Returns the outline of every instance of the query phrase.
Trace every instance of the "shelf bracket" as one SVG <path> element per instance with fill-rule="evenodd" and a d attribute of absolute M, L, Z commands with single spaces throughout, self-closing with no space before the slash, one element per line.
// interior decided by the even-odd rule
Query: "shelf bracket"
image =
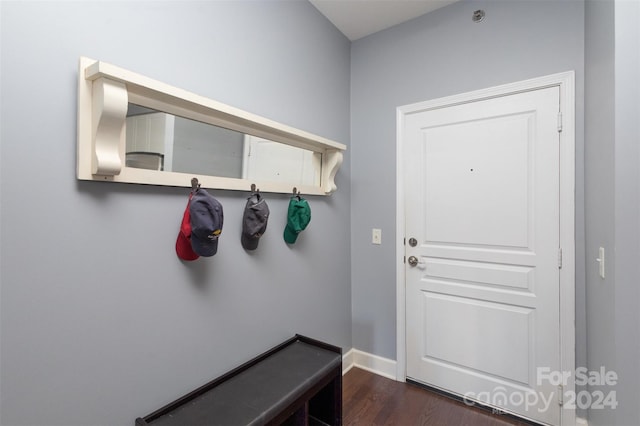
<path fill-rule="evenodd" d="M 125 127 L 128 104 L 128 98 L 126 86 L 122 83 L 113 81 L 104 78 L 100 78 L 93 81 L 92 86 L 92 170 L 92 175 L 109 176 L 119 175 L 122 169 L 125 146 Z"/>
<path fill-rule="evenodd" d="M 341 150 L 335 149 L 327 149 L 324 154 L 324 160 L 327 165 L 323 167 L 322 186 L 325 194 L 330 194 L 336 191 L 337 187 L 335 183 L 335 177 L 343 161 L 343 154 Z"/>

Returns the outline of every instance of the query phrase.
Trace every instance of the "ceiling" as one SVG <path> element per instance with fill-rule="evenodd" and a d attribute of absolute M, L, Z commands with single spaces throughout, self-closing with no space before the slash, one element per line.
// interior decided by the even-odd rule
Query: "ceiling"
<path fill-rule="evenodd" d="M 409 20 L 450 4 L 459 0 L 308 0 L 325 16 L 346 36 L 352 41 Z"/>

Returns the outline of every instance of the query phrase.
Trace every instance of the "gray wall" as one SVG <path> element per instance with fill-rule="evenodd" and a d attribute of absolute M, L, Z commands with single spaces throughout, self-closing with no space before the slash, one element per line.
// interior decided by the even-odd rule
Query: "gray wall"
<path fill-rule="evenodd" d="M 247 193 L 211 191 L 224 205 L 225 219 L 218 255 L 187 264 L 179 261 L 173 248 L 189 190 L 177 188 L 76 181 L 75 177 L 77 64 L 81 55 L 103 60 L 187 90 L 346 144 L 349 139 L 349 42 L 306 1 L 257 2 L 6 2 L 1 2 L 1 211 L 1 306 L 0 423 L 4 425 L 126 425 L 298 332 L 350 349 L 351 340 L 350 246 L 344 235 L 349 235 L 349 154 L 336 179 L 339 190 L 330 197 L 309 197 L 313 215 L 311 224 L 293 247 L 282 241 L 288 194 L 266 194 L 271 210 L 270 224 L 255 253 L 247 253 L 240 246 L 241 215 Z"/>
<path fill-rule="evenodd" d="M 395 240 L 404 237 L 395 235 L 396 163 L 396 107 L 416 102 L 575 69 L 576 76 L 576 247 L 577 365 L 585 365 L 584 270 L 583 151 L 583 70 L 584 4 L 578 1 L 463 1 L 352 43 L 352 138 L 351 142 L 352 220 L 352 248 L 353 347 L 390 359 L 396 359 L 396 323 Z M 383 229 L 382 246 L 370 245 L 371 231 L 373 227 Z M 487 15 L 482 23 L 472 23 L 471 16 L 475 9 L 484 9 Z"/>
<path fill-rule="evenodd" d="M 640 84 L 638 80 L 640 73 L 640 1 L 617 1 L 615 3 L 615 111 L 616 145 L 615 161 L 615 237 L 616 241 L 615 276 L 615 309 L 616 369 L 620 378 L 617 389 L 619 404 L 615 414 L 617 425 L 640 425 L 640 410 L 637 403 L 640 398 L 640 310 L 640 291 L 639 286 L 640 268 L 640 187 Z"/>
<path fill-rule="evenodd" d="M 585 53 L 585 126 L 586 224 L 587 318 L 588 336 L 587 355 L 589 370 L 598 370 L 602 365 L 618 374 L 618 386 L 592 386 L 591 391 L 615 392 L 619 404 L 615 410 L 589 410 L 589 425 L 639 425 L 638 397 L 640 393 L 640 321 L 638 279 L 640 272 L 638 260 L 640 253 L 640 151 L 638 144 L 640 137 L 640 87 L 638 83 L 640 72 L 640 3 L 633 1 L 590 1 L 586 1 Z M 606 277 L 603 281 L 599 276 L 595 259 L 600 245 L 607 250 Z"/>
<path fill-rule="evenodd" d="M 614 111 L 615 97 L 614 74 L 615 70 L 614 57 L 614 1 L 588 0 L 585 5 L 585 189 L 586 251 L 586 301 L 588 337 L 587 342 L 588 367 L 597 369 L 602 366 L 615 371 L 615 283 L 616 274 L 615 231 L 615 198 L 614 185 L 615 163 L 615 132 Z M 615 412 L 610 410 L 592 410 L 589 414 L 590 424 L 603 425 L 613 425 Z M 599 277 L 597 259 L 599 247 L 604 247 L 606 256 L 605 280 Z"/>
<path fill-rule="evenodd" d="M 179 117 L 175 118 L 172 171 L 237 178 L 242 178 L 244 139 L 244 134 L 239 132 Z"/>

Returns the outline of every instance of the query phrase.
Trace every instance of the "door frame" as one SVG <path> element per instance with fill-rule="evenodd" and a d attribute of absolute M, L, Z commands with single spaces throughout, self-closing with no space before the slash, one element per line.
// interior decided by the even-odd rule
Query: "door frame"
<path fill-rule="evenodd" d="M 560 270 L 560 360 L 561 372 L 572 372 L 562 392 L 575 394 L 575 384 L 573 379 L 575 370 L 575 75 L 574 70 L 460 94 L 397 107 L 396 112 L 396 276 L 396 381 L 406 382 L 406 336 L 405 247 L 404 138 L 404 125 L 406 116 L 423 111 L 444 108 L 451 106 L 551 87 L 559 87 L 562 130 L 560 134 L 560 245 L 562 249 L 562 266 Z M 561 425 L 575 425 L 575 409 L 561 409 Z"/>

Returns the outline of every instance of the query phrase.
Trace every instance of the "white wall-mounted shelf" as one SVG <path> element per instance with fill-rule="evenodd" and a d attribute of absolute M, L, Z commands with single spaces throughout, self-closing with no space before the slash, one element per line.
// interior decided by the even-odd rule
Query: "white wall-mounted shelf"
<path fill-rule="evenodd" d="M 337 172 L 342 163 L 345 145 L 256 115 L 195 94 L 101 61 L 80 57 L 78 84 L 78 140 L 77 179 L 189 187 L 193 177 L 197 177 L 202 187 L 215 189 L 248 190 L 253 183 L 264 192 L 290 193 L 294 185 L 302 194 L 329 195 L 337 189 L 334 180 Z M 160 111 L 319 153 L 322 157 L 320 185 L 295 185 L 279 182 L 257 182 L 243 179 L 133 168 L 125 166 L 126 126 L 126 115 L 129 102 Z"/>

